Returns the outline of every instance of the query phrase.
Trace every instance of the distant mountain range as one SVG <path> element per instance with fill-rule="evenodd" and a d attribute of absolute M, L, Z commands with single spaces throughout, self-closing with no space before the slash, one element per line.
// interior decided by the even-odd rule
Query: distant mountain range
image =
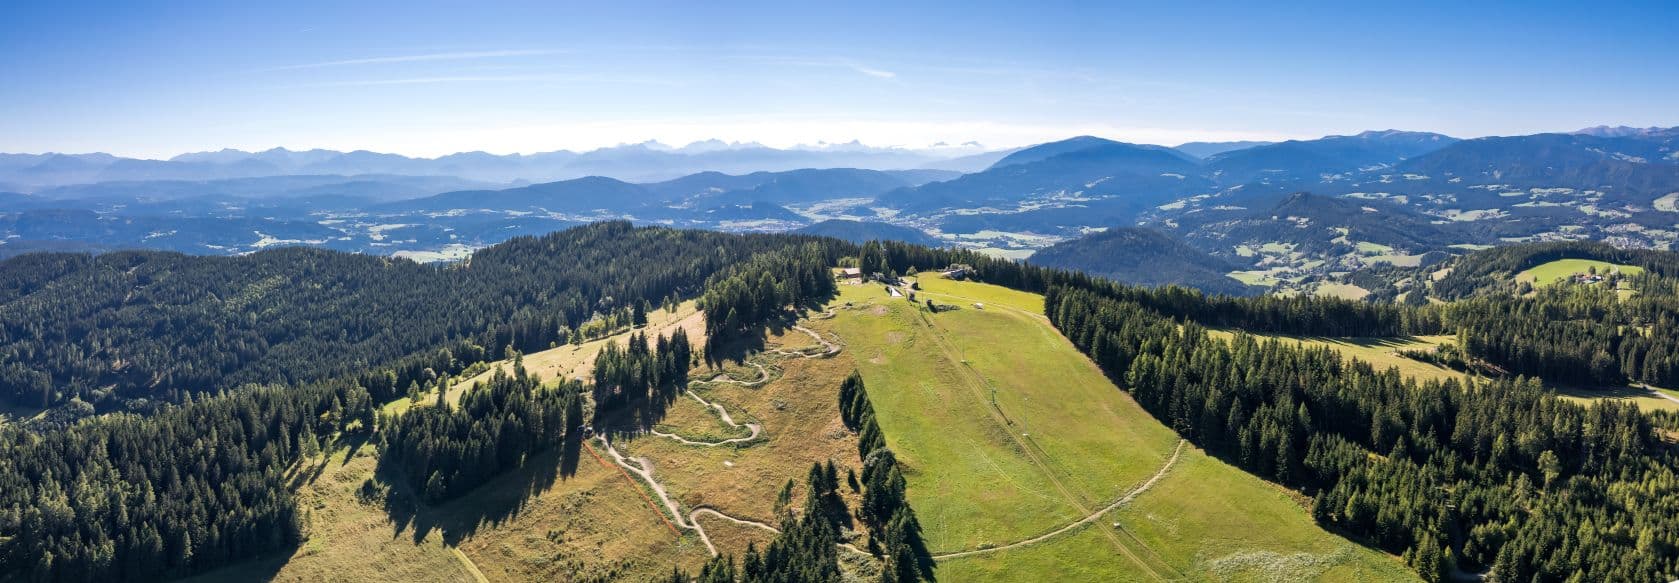
<path fill-rule="evenodd" d="M 1179 233 L 1193 246 L 1229 258 L 1236 258 L 1239 245 L 1274 243 L 1288 245 L 1293 250 L 1314 256 L 1339 255 L 1356 251 L 1360 243 L 1385 246 L 1400 254 L 1418 254 L 1441 249 L 1452 243 L 1480 243 L 1492 238 L 1471 233 L 1465 223 L 1441 222 L 1408 207 L 1387 202 L 1324 196 L 1305 193 L 1294 193 L 1273 204 L 1257 208 L 1223 207 L 1182 215 L 1174 219 L 1171 231 Z"/>
<path fill-rule="evenodd" d="M 1022 257 L 1092 231 L 1146 225 L 1244 271 L 1277 275 L 1378 261 L 1406 262 L 1461 246 L 1550 239 L 1598 239 L 1629 246 L 1673 247 L 1679 237 L 1679 128 L 1594 127 L 1574 132 L 1461 140 L 1434 133 L 1389 130 L 1284 142 L 1189 143 L 1174 149 L 1084 136 L 1012 150 L 984 152 L 971 145 L 923 150 L 832 144 L 787 149 L 710 141 L 675 149 L 650 142 L 591 151 L 502 156 L 477 152 L 424 159 L 369 152 L 267 150 L 200 152 L 160 161 L 97 155 L 0 155 L 0 240 L 12 249 L 152 247 L 195 253 L 242 253 L 269 246 L 300 244 L 382 254 L 479 246 L 584 221 L 621 217 L 643 223 L 740 231 L 806 230 L 857 240 L 885 238 L 942 242 Z M 817 225 L 834 217 L 856 222 Z"/>
<path fill-rule="evenodd" d="M 1332 177 L 1389 168 L 1410 158 L 1451 144 L 1457 140 L 1437 134 L 1387 131 L 1261 145 L 1224 151 L 1204 159 L 1172 148 L 1122 143 L 1086 135 L 1023 149 L 1003 157 L 986 170 L 951 180 L 891 191 L 878 197 L 874 206 L 886 207 L 937 225 L 943 231 L 957 233 L 989 231 L 1042 233 L 1064 235 L 1084 229 L 1133 223 L 1157 209 L 1189 197 L 1212 197 L 1251 185 L 1263 190 L 1307 190 Z"/>
<path fill-rule="evenodd" d="M 935 179 L 960 176 L 949 171 L 931 170 L 885 171 L 839 168 L 835 169 L 811 169 L 731 175 L 718 172 L 705 172 L 662 182 L 635 184 L 607 177 L 594 176 L 506 189 L 491 189 L 449 192 L 372 207 L 377 211 L 431 212 L 466 211 L 563 213 L 594 215 L 629 215 L 645 219 L 680 219 L 689 211 L 760 203 L 790 205 L 840 199 L 868 200 L 890 190 L 921 185 Z"/>
<path fill-rule="evenodd" d="M 1114 217 L 1130 215 L 1143 208 L 1212 187 L 1212 183 L 1199 175 L 1199 163 L 1192 157 L 1164 147 L 1128 144 L 1086 136 L 1020 150 L 1002 159 L 984 171 L 949 180 L 888 192 L 877 199 L 877 205 L 925 215 L 949 209 L 992 209 L 994 214 L 1029 214 L 1075 205 L 1089 214 L 1106 213 Z"/>
<path fill-rule="evenodd" d="M 1206 158 L 1216 154 L 1230 151 L 1246 149 L 1276 143 L 1267 141 L 1233 141 L 1231 142 L 1189 142 L 1173 147 L 1179 151 L 1200 158 Z"/>
<path fill-rule="evenodd" d="M 496 155 L 483 152 L 464 152 L 433 158 L 416 158 L 368 151 L 292 150 L 281 148 L 251 152 L 230 149 L 184 154 L 165 160 L 124 158 L 105 154 L 0 154 L 0 184 L 32 189 L 99 182 L 173 180 L 198 181 L 289 175 L 370 175 L 449 176 L 477 181 L 501 183 L 542 182 L 597 175 L 635 182 L 665 180 L 708 170 L 735 174 L 808 168 L 929 169 L 963 172 L 983 169 L 1005 153 L 987 153 L 975 145 L 946 148 L 916 149 L 870 147 L 855 143 L 779 149 L 752 143 L 732 145 L 710 140 L 675 149 L 652 142 L 604 148 L 585 152 L 559 151 L 531 154 Z"/>
<path fill-rule="evenodd" d="M 1605 126 L 1602 125 L 1579 130 L 1573 133 L 1598 137 L 1613 138 L 1671 139 L 1679 136 L 1679 127 L 1667 128 L 1657 127 L 1637 128 L 1626 126 Z"/>
<path fill-rule="evenodd" d="M 1679 189 L 1679 155 L 1672 138 L 1654 134 L 1623 137 L 1601 137 L 1589 134 L 1540 134 L 1528 136 L 1485 138 L 1464 141 L 1406 162 L 1399 168 L 1408 173 L 1447 180 L 1456 178 L 1481 184 L 1501 184 L 1524 187 L 1591 189 L 1603 191 L 1616 199 L 1640 200 L 1641 195 L 1661 195 Z"/>
<path fill-rule="evenodd" d="M 1315 140 L 1295 140 L 1220 153 L 1207 158 L 1206 165 L 1223 183 L 1240 183 L 1269 179 L 1315 179 L 1323 175 L 1382 168 L 1450 145 L 1458 140 L 1439 134 L 1390 130 L 1377 132 L 1366 132 L 1352 136 L 1330 136 Z"/>

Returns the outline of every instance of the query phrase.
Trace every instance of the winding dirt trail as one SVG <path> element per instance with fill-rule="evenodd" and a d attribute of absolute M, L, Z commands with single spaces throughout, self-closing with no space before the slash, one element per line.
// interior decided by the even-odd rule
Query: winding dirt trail
<path fill-rule="evenodd" d="M 1141 484 L 1110 505 L 1099 509 L 1085 517 L 1042 535 L 1001 546 L 933 555 L 934 560 L 978 555 L 1001 551 L 1038 543 L 1068 532 L 1083 525 L 1093 522 L 1101 516 L 1131 501 L 1148 490 L 1167 475 L 1180 456 L 1187 441 L 1180 439 L 1172 455 L 1158 471 Z"/>
<path fill-rule="evenodd" d="M 761 434 L 761 426 L 756 423 L 750 423 L 740 424 L 735 422 L 725 408 L 721 405 L 707 401 L 692 391 L 685 391 L 686 394 L 703 405 L 715 410 L 723 422 L 733 428 L 745 428 L 750 431 L 750 435 L 713 442 L 698 441 L 692 440 L 673 434 L 650 429 L 649 433 L 658 436 L 668 438 L 687 445 L 706 447 L 714 447 L 736 443 L 746 443 L 757 439 Z"/>
<path fill-rule="evenodd" d="M 605 434 L 596 435 L 603 448 L 618 466 L 639 477 L 652 491 L 671 517 L 676 519 L 671 523 L 682 529 L 694 531 L 713 557 L 719 553 L 698 519 L 702 514 L 779 534 L 779 529 L 766 523 L 731 516 L 709 507 L 696 508 L 685 516 L 681 513 L 680 506 L 654 477 L 652 463 L 644 458 L 629 458 L 618 451 Z M 712 442 L 697 441 L 657 430 L 648 430 L 654 435 L 696 447 L 715 447 L 729 444 L 749 442 L 762 436 L 762 427 L 756 423 L 737 423 L 723 406 L 706 400 L 688 389 L 686 394 L 703 405 L 716 411 L 723 422 L 733 428 L 746 427 L 750 432 L 749 436 Z M 801 350 L 794 351 L 777 348 L 763 353 L 804 358 L 826 358 L 834 356 L 842 350 L 842 346 L 829 341 L 813 330 L 795 324 L 791 327 L 810 336 L 825 349 L 817 354 Z M 747 362 L 759 371 L 760 378 L 753 381 L 739 381 L 720 374 L 709 381 L 695 381 L 695 383 L 715 383 L 732 384 L 749 387 L 760 385 L 771 380 L 770 372 L 757 362 Z M 837 543 L 838 547 L 863 555 L 870 554 L 848 543 Z"/>
<path fill-rule="evenodd" d="M 704 535 L 703 530 L 686 522 L 678 504 L 671 499 L 667 491 L 652 475 L 652 464 L 643 458 L 628 458 L 617 451 L 605 434 L 596 435 L 605 450 L 617 465 L 641 478 L 653 492 L 671 516 L 675 517 L 675 524 L 685 529 L 694 530 L 700 530 L 702 539 L 715 556 L 715 549 Z"/>
<path fill-rule="evenodd" d="M 641 478 L 675 519 L 674 524 L 683 529 L 693 531 L 697 534 L 712 556 L 719 556 L 719 552 L 698 520 L 698 516 L 707 515 L 780 534 L 778 529 L 765 523 L 731 516 L 707 507 L 697 508 L 685 516 L 680 513 L 680 507 L 669 495 L 663 486 L 654 479 L 651 464 L 643 458 L 628 458 L 617 451 L 605 435 L 596 436 L 610 456 L 619 466 Z M 836 546 L 858 554 L 870 555 L 866 552 L 848 543 L 836 543 Z"/>
<path fill-rule="evenodd" d="M 815 331 L 799 325 L 793 325 L 792 329 L 800 331 L 809 336 L 824 348 L 824 352 L 816 353 L 806 352 L 802 349 L 795 350 L 775 349 L 764 351 L 768 353 L 805 358 L 828 358 L 841 353 L 842 347 L 828 340 Z"/>
<path fill-rule="evenodd" d="M 701 507 L 689 513 L 689 521 L 698 526 L 697 516 L 706 515 L 743 525 L 750 526 L 773 533 L 780 534 L 780 529 L 765 523 L 748 519 L 744 519 L 728 515 L 709 507 Z M 873 555 L 848 543 L 836 543 L 836 546 L 854 553 L 867 556 Z"/>
<path fill-rule="evenodd" d="M 756 362 L 748 361 L 747 364 L 757 369 L 760 375 L 758 379 L 747 381 L 737 380 L 729 377 L 724 373 L 720 373 L 709 380 L 699 381 L 694 382 L 703 383 L 732 384 L 747 387 L 754 387 L 766 383 L 771 380 L 771 376 L 768 370 L 760 364 Z"/>
<path fill-rule="evenodd" d="M 762 351 L 758 355 L 773 355 L 808 359 L 833 357 L 843 351 L 843 346 L 828 340 L 815 331 L 803 326 L 795 325 L 790 327 L 808 335 L 824 349 L 820 352 L 808 352 L 812 347 L 796 349 L 773 348 Z M 732 378 L 724 373 L 719 373 L 706 380 L 694 381 L 689 384 L 730 384 L 745 387 L 756 387 L 774 380 L 771 374 L 760 362 L 750 359 L 744 363 L 756 369 L 759 374 L 758 379 L 742 381 Z"/>

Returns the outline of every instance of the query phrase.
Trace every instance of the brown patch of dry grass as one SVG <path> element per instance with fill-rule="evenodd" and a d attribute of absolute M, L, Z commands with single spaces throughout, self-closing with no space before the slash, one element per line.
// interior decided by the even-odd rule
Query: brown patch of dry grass
<path fill-rule="evenodd" d="M 503 521 L 478 530 L 460 542 L 460 549 L 493 581 L 560 581 L 605 578 L 636 581 L 667 575 L 674 564 L 695 571 L 710 555 L 695 535 L 674 536 L 659 515 L 636 490 L 641 487 L 629 481 L 615 468 L 603 466 L 585 452 L 579 462 L 576 474 L 552 484 L 522 505 L 520 511 Z M 466 521 L 478 512 L 476 506 L 499 496 L 518 496 L 519 476 L 506 476 L 441 509 Z M 554 463 L 551 453 L 544 463 Z"/>
<path fill-rule="evenodd" d="M 674 534 L 642 495 L 643 486 L 583 452 L 572 475 L 557 476 L 560 452 L 550 451 L 454 501 L 433 507 L 417 504 L 401 485 L 391 488 L 394 504 L 358 499 L 357 489 L 376 472 L 377 460 L 371 444 L 347 459 L 341 448 L 327 464 L 310 464 L 295 471 L 300 500 L 312 513 L 312 537 L 289 555 L 271 557 L 217 571 L 203 580 L 356 581 L 473 581 L 455 548 L 490 580 L 648 580 L 668 575 L 673 565 L 693 573 L 710 555 L 695 533 Z M 811 463 L 834 460 L 844 483 L 846 469 L 860 467 L 855 438 L 839 421 L 837 385 L 855 366 L 847 352 L 831 358 L 756 356 L 779 375 L 759 388 L 717 382 L 696 389 L 701 396 L 726 407 L 737 423 L 759 423 L 763 438 L 743 447 L 697 447 L 650 435 L 615 441 L 626 455 L 647 458 L 656 477 L 682 505 L 685 514 L 704 506 L 732 516 L 777 525 L 772 505 L 783 483 L 795 482 L 794 510 L 803 504 L 805 480 Z M 744 430 L 727 427 L 712 411 L 685 395 L 672 402 L 660 422 L 660 429 L 693 439 L 709 440 L 744 435 Z M 565 347 L 524 356 L 526 368 L 548 377 L 585 375 L 605 341 L 628 342 L 625 334 L 575 347 Z M 702 514 L 699 519 L 721 552 L 740 557 L 750 541 L 761 547 L 774 537 L 770 531 Z M 687 302 L 682 313 L 662 317 L 655 313 L 651 329 L 663 334 L 683 325 L 697 344 L 703 340 L 703 321 Z M 768 337 L 767 346 L 798 350 L 813 343 L 803 332 L 787 330 Z M 848 505 L 857 507 L 858 495 L 842 484 Z M 715 372 L 695 370 L 694 378 L 707 378 Z M 475 378 L 454 385 L 463 391 Z"/>
<path fill-rule="evenodd" d="M 746 525 L 708 515 L 701 515 L 696 518 L 706 531 L 721 555 L 733 557 L 738 563 L 744 556 L 749 543 L 755 544 L 760 553 L 775 536 L 775 533 L 754 526 Z M 770 523 L 775 526 L 780 523 Z"/>
<path fill-rule="evenodd" d="M 556 477 L 560 452 L 552 451 L 533 457 L 523 468 L 507 473 L 461 498 L 433 507 L 413 504 L 400 486 L 392 488 L 392 506 L 405 509 L 395 521 L 382 500 L 362 501 L 356 494 L 363 481 L 374 476 L 378 459 L 369 445 L 345 461 L 345 449 L 336 450 L 330 460 L 303 465 L 293 471 L 301 506 L 310 512 L 310 538 L 288 555 L 267 557 L 205 574 L 199 581 L 378 581 L 471 582 L 473 578 L 448 545 L 454 545 L 491 581 L 564 581 L 588 579 L 648 580 L 668 574 L 674 564 L 693 572 L 710 556 L 696 535 L 674 535 L 638 491 L 639 485 L 583 453 L 573 476 Z"/>
<path fill-rule="evenodd" d="M 704 505 L 731 516 L 777 524 L 772 504 L 785 481 L 795 481 L 794 506 L 802 504 L 805 480 L 812 463 L 834 461 L 844 482 L 845 468 L 860 468 L 855 437 L 840 422 L 837 398 L 838 383 L 854 369 L 847 352 L 831 358 L 783 358 L 776 361 L 783 373 L 770 383 L 754 388 L 719 383 L 695 388 L 699 395 L 726 408 L 737 423 L 759 423 L 764 431 L 761 439 L 745 446 L 697 447 L 650 435 L 616 442 L 626 456 L 645 458 L 651 463 L 655 476 L 687 512 Z M 794 350 L 812 344 L 811 338 L 797 331 L 769 336 L 768 344 Z M 688 416 L 674 409 L 664 423 L 675 428 L 674 433 L 688 435 L 690 421 L 677 422 L 678 416 Z M 710 374 L 696 372 L 696 378 Z"/>

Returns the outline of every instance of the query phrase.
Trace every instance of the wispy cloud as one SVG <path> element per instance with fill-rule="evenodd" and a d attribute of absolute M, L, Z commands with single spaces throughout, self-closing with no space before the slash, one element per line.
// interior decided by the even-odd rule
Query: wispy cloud
<path fill-rule="evenodd" d="M 870 67 L 855 63 L 849 65 L 854 70 L 868 76 L 886 79 L 896 78 L 896 73 L 894 72 Z"/>
<path fill-rule="evenodd" d="M 530 74 L 528 75 L 462 75 L 334 81 L 297 85 L 293 87 L 341 87 L 414 85 L 466 83 L 564 82 L 577 83 L 604 83 L 650 85 L 677 85 L 672 81 L 654 78 L 593 75 L 574 75 Z"/>
<path fill-rule="evenodd" d="M 357 80 L 325 82 L 306 85 L 316 87 L 351 86 L 417 85 L 424 84 L 500 82 L 548 81 L 553 79 L 547 76 L 527 75 L 510 75 L 508 76 L 443 76 L 387 79 Z"/>
<path fill-rule="evenodd" d="M 291 70 L 366 65 L 419 62 L 449 61 L 504 58 L 558 54 L 565 51 L 549 49 L 523 49 L 517 50 L 468 51 L 402 55 L 342 60 L 290 65 L 275 67 L 271 70 Z"/>
<path fill-rule="evenodd" d="M 847 69 L 863 75 L 880 79 L 893 79 L 897 77 L 896 72 L 864 64 L 853 59 L 836 57 L 830 58 L 808 57 L 794 57 L 774 55 L 739 55 L 732 58 L 749 61 L 803 67 L 834 68 Z"/>

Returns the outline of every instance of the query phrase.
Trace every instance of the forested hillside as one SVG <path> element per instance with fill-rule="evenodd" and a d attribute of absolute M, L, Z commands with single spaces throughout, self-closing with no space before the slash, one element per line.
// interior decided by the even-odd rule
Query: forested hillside
<path fill-rule="evenodd" d="M 38 435 L 0 426 L 0 581 L 149 581 L 176 578 L 294 544 L 302 537 L 305 513 L 286 486 L 285 472 L 303 456 L 314 455 L 321 442 L 341 433 L 354 437 L 373 428 L 372 402 L 366 391 L 354 386 L 334 386 L 253 388 L 168 409 L 146 419 L 127 414 L 96 418 L 63 430 Z"/>
<path fill-rule="evenodd" d="M 1671 521 L 1678 507 L 1679 459 L 1637 408 L 1606 402 L 1586 407 L 1557 400 L 1533 381 L 1423 383 L 1342 358 L 1327 349 L 1307 349 L 1240 336 L 1230 343 L 1206 335 L 1200 325 L 1304 335 L 1383 336 L 1475 329 L 1475 321 L 1461 312 L 1316 298 L 1223 299 L 1175 288 L 1149 291 L 1037 268 L 888 244 L 864 246 L 864 262 L 877 253 L 879 264 L 902 270 L 961 259 L 976 260 L 980 277 L 1022 289 L 1044 289 L 1050 319 L 1160 419 L 1190 439 L 1257 474 L 1297 488 L 1315 497 L 1314 511 L 1321 523 L 1351 532 L 1404 557 L 1426 580 L 1442 581 L 1455 572 L 1493 571 L 1515 580 L 1560 581 L 1582 572 L 1597 580 L 1647 580 L 1679 571 L 1679 549 L 1663 541 L 1661 533 L 1679 530 Z M 1571 351 L 1604 349 L 1602 344 L 1579 343 L 1584 335 L 1504 335 L 1493 341 L 1553 367 L 1529 372 L 1566 381 L 1560 370 L 1583 370 L 1536 346 L 1572 346 Z M 1658 335 L 1634 335 L 1622 345 L 1644 363 L 1671 362 Z M 1486 300 L 1536 320 L 1503 320 L 1508 331 L 1523 322 L 1544 321 L 1544 311 L 1521 307 L 1522 299 Z M 1623 308 L 1656 319 L 1671 318 L 1672 308 L 1654 299 Z M 1579 530 L 1571 516 L 1589 516 L 1590 531 Z M 1599 370 L 1622 372 L 1612 357 Z M 1581 492 L 1615 492 L 1610 497 L 1582 496 Z"/>
<path fill-rule="evenodd" d="M 859 244 L 872 240 L 892 240 L 933 247 L 942 246 L 942 242 L 923 231 L 881 222 L 868 222 L 837 219 L 823 221 L 798 229 L 796 233 L 837 238 Z"/>
<path fill-rule="evenodd" d="M 1563 259 L 1583 259 L 1638 266 L 1652 272 L 1671 277 L 1679 277 L 1679 253 L 1642 249 L 1627 249 L 1591 241 L 1567 241 L 1504 246 L 1482 250 L 1462 256 L 1450 265 L 1450 271 L 1431 285 L 1433 293 L 1444 299 L 1458 299 L 1480 294 L 1515 291 L 1520 287 L 1516 275 L 1525 270 L 1550 262 Z"/>
<path fill-rule="evenodd" d="M 645 303 L 698 295 L 704 282 L 719 270 L 761 253 L 812 239 L 777 235 L 734 236 L 708 232 L 633 227 L 612 221 L 537 237 L 515 239 L 477 253 L 465 263 L 436 268 L 406 261 L 301 248 L 280 249 L 239 257 L 194 257 L 171 253 L 33 254 L 9 260 L 0 269 L 0 396 L 20 406 L 48 407 L 78 400 L 101 410 L 150 407 L 149 401 L 177 402 L 186 394 L 225 390 L 247 383 L 291 383 L 358 373 L 425 351 L 449 346 L 452 360 L 470 361 L 545 348 L 583 333 L 591 321 L 628 313 Z M 383 399 L 413 379 L 401 378 L 368 386 Z"/>
<path fill-rule="evenodd" d="M 1660 580 L 1679 570 L 1679 551 L 1661 534 L 1678 531 L 1679 461 L 1636 407 L 1607 402 L 1587 407 L 1557 400 L 1532 381 L 1422 383 L 1342 357 L 1328 349 L 1305 349 L 1240 334 L 1231 342 L 1211 338 L 1192 316 L 1177 321 L 1133 298 L 1087 289 L 1055 288 L 1046 295 L 1046 311 L 1057 326 L 1152 413 L 1187 438 L 1254 473 L 1298 489 L 1312 498 L 1317 520 L 1399 554 L 1427 581 L 1447 581 L 1460 572 L 1494 572 L 1500 580 Z"/>
<path fill-rule="evenodd" d="M 190 574 L 298 543 L 306 522 L 283 476 L 302 457 L 315 455 L 326 443 L 357 442 L 377 426 L 384 462 L 430 502 L 457 496 L 572 435 L 582 421 L 581 387 L 545 388 L 520 373 L 496 377 L 454 406 L 443 400 L 395 418 L 376 419 L 374 406 L 425 386 L 442 387 L 469 365 L 603 331 L 606 323 L 644 323 L 647 304 L 699 293 L 708 278 L 748 277 L 749 257 L 803 247 L 824 267 L 849 247 L 835 240 L 782 236 L 744 236 L 603 223 L 538 238 L 520 239 L 480 252 L 462 266 L 444 267 L 295 248 L 239 258 L 194 258 L 170 254 L 30 255 L 5 264 L 6 341 L 8 379 L 30 379 L 24 397 L 114 407 L 117 398 L 148 398 L 150 416 L 110 415 L 66 427 L 0 428 L 0 579 L 83 581 L 102 579 L 155 580 Z M 643 384 L 680 384 L 689 358 L 686 340 L 679 335 L 669 348 L 659 338 L 660 371 L 650 381 L 636 350 L 601 360 L 595 381 L 618 393 Z M 92 371 L 105 373 L 72 391 L 37 393 Z M 286 386 L 243 388 L 256 381 Z"/>
<path fill-rule="evenodd" d="M 1252 295 L 1258 290 L 1227 276 L 1237 266 L 1228 261 L 1194 249 L 1170 236 L 1152 229 L 1117 227 L 1054 245 L 1034 253 L 1030 260 L 1035 265 L 1081 271 L 1115 281 L 1145 286 L 1181 285 L 1198 289 L 1211 294 Z"/>

